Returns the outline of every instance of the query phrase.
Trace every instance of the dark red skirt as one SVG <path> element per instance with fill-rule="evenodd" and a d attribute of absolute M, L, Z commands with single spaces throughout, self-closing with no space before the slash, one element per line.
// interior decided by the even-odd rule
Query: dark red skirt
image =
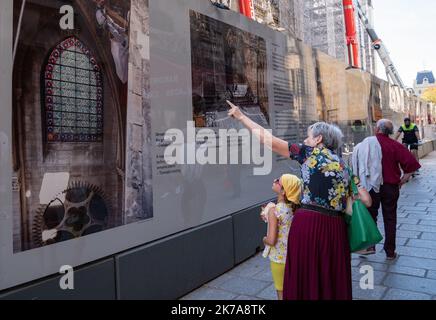
<path fill-rule="evenodd" d="M 346 223 L 342 217 L 327 216 L 317 212 L 303 209 L 299 209 L 295 214 L 289 235 L 287 259 L 284 283 L 284 300 L 352 300 L 352 295 L 351 256 L 347 233 Z"/>

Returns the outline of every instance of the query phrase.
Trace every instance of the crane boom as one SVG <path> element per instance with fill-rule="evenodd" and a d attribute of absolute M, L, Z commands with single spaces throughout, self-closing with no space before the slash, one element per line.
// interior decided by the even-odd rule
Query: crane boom
<path fill-rule="evenodd" d="M 394 84 L 403 89 L 407 89 L 399 74 L 394 64 L 384 43 L 378 36 L 376 32 L 370 23 L 365 13 L 360 6 L 359 2 L 356 3 L 358 8 L 357 12 L 360 19 L 363 23 L 368 34 L 372 42 L 373 47 L 378 53 L 386 69 L 387 76 Z"/>

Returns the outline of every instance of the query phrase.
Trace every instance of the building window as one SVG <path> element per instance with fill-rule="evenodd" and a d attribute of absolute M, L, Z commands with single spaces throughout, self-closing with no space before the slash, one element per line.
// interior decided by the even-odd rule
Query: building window
<path fill-rule="evenodd" d="M 44 70 L 43 84 L 46 133 L 47 142 L 101 142 L 103 137 L 103 86 L 101 69 L 87 47 L 75 37 L 71 37 L 64 40 L 53 49 Z"/>

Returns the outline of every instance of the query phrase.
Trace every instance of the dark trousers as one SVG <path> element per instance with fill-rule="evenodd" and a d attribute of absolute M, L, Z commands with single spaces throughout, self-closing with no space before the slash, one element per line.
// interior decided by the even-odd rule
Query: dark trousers
<path fill-rule="evenodd" d="M 385 234 L 384 249 L 387 255 L 390 256 L 394 255 L 396 248 L 396 241 L 397 219 L 397 204 L 399 199 L 400 193 L 400 189 L 398 185 L 386 184 L 382 185 L 379 193 L 375 193 L 373 190 L 369 191 L 372 198 L 373 205 L 368 209 L 376 223 L 379 210 L 381 203 L 384 223 Z"/>

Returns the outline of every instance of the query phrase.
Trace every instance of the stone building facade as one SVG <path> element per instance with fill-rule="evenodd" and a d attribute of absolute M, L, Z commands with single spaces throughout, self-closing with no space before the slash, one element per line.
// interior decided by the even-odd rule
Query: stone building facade
<path fill-rule="evenodd" d="M 417 76 L 414 82 L 414 89 L 416 94 L 420 97 L 424 94 L 424 92 L 428 89 L 436 88 L 436 83 L 434 75 L 432 71 L 424 70 L 426 71 L 421 71 L 417 73 Z"/>
<path fill-rule="evenodd" d="M 299 39 L 303 39 L 303 21 L 304 9 L 303 0 L 252 0 L 252 4 L 254 9 L 254 19 L 260 23 L 268 25 L 273 28 L 278 30 L 285 31 L 291 35 Z M 232 10 L 239 12 L 239 1 L 235 0 L 221 0 L 223 4 L 229 5 Z"/>

